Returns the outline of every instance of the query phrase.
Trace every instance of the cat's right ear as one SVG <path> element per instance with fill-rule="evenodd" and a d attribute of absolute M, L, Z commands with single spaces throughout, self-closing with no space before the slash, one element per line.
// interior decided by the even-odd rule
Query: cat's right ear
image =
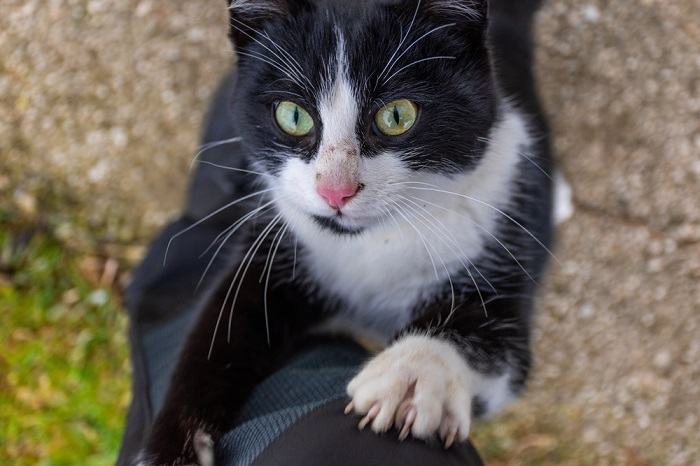
<path fill-rule="evenodd" d="M 234 44 L 238 48 L 244 47 L 249 43 L 254 40 L 255 35 L 263 28 L 266 22 L 283 16 L 289 14 L 290 5 L 288 0 L 227 0 L 230 19 L 230 37 Z"/>

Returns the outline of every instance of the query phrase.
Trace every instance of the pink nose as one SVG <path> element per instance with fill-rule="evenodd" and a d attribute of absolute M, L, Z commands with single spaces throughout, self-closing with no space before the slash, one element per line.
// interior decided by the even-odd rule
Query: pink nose
<path fill-rule="evenodd" d="M 319 195 L 325 199 L 329 206 L 335 209 L 339 209 L 343 207 L 356 195 L 359 190 L 359 185 L 341 185 L 337 186 L 325 185 L 317 185 L 317 191 Z"/>

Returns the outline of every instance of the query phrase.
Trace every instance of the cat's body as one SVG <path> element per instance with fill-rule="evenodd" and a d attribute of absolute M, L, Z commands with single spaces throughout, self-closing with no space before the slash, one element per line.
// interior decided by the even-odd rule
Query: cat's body
<path fill-rule="evenodd" d="M 164 407 L 156 421 L 141 459 L 149 464 L 195 461 L 208 462 L 207 444 L 227 429 L 253 387 L 274 368 L 283 352 L 310 334 L 339 332 L 372 339 L 388 346 L 348 385 L 349 410 L 364 416 L 361 422 L 380 432 L 395 426 L 403 433 L 427 440 L 437 435 L 448 445 L 468 437 L 472 412 L 483 415 L 498 409 L 522 388 L 530 365 L 529 342 L 534 293 L 545 266 L 551 241 L 551 166 L 545 124 L 539 112 L 530 69 L 530 21 L 536 2 L 493 1 L 488 22 L 485 1 L 404 0 L 391 3 L 284 0 L 234 0 L 231 4 L 233 34 L 240 59 L 234 102 L 236 129 L 247 149 L 247 158 L 227 161 L 242 200 L 226 208 L 244 221 L 223 235 L 228 266 L 204 282 L 208 289 L 199 318 L 183 352 Z M 417 110 L 409 129 L 395 137 L 381 132 L 373 115 L 391 107 L 399 123 L 397 99 L 409 99 Z M 310 132 L 292 137 L 280 130 L 278 108 L 284 102 L 293 102 L 295 125 L 303 109 L 314 123 Z"/>

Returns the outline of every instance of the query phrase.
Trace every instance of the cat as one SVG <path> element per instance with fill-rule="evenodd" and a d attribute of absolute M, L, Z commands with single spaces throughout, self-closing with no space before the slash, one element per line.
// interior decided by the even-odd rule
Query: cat
<path fill-rule="evenodd" d="M 339 332 L 378 342 L 385 348 L 369 361 L 349 383 L 346 413 L 379 434 L 395 427 L 401 438 L 440 439 L 445 447 L 468 440 L 472 417 L 493 414 L 523 389 L 531 363 L 530 342 L 535 292 L 552 254 L 552 164 L 545 120 L 538 106 L 530 65 L 530 21 L 536 0 L 371 0 L 349 2 L 325 0 L 228 0 L 232 39 L 238 59 L 237 80 L 232 97 L 236 135 L 247 155 L 218 168 L 236 171 L 243 195 L 221 208 L 235 211 L 238 218 L 211 247 L 230 251 L 228 272 L 217 279 L 202 280 L 208 291 L 174 373 L 167 397 L 140 456 L 140 464 L 212 464 L 211 446 L 225 432 L 255 385 L 271 372 L 284 350 L 309 333 Z"/>

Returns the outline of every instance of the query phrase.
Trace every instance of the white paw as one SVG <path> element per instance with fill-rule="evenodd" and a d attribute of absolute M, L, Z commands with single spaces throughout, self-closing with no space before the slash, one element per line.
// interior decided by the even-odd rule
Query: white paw
<path fill-rule="evenodd" d="M 443 340 L 425 336 L 408 336 L 398 341 L 371 360 L 348 385 L 347 392 L 351 400 L 346 409 L 346 414 L 353 412 L 363 416 L 358 426 L 362 430 L 369 424 L 375 433 L 387 432 L 394 425 L 400 432 L 399 439 L 404 440 L 410 433 L 415 438 L 430 440 L 438 433 L 446 449 L 456 441 L 465 442 L 470 432 L 473 376 L 472 371 L 453 345 Z"/>
<path fill-rule="evenodd" d="M 195 435 L 193 440 L 193 444 L 200 466 L 214 466 L 214 443 L 210 435 L 201 430 L 198 430 Z"/>

